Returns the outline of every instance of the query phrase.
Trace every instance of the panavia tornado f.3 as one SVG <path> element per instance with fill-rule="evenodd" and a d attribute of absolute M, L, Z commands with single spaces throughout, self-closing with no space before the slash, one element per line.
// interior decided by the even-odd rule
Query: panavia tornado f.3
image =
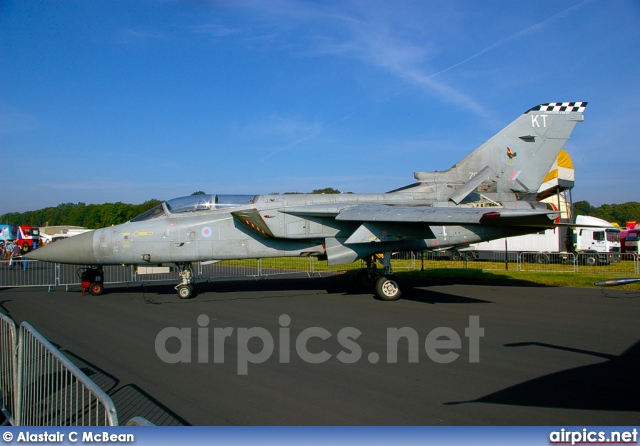
<path fill-rule="evenodd" d="M 257 258 L 315 256 L 331 265 L 347 264 L 363 258 L 366 266 L 357 276 L 361 284 L 375 286 L 376 294 L 382 300 L 397 300 L 402 292 L 390 267 L 391 252 L 440 250 L 500 238 L 538 232 L 554 226 L 560 214 L 547 204 L 535 201 L 538 189 L 577 123 L 582 121 L 587 102 L 545 103 L 531 108 L 447 171 L 416 172 L 414 184 L 382 194 L 358 194 L 214 195 L 196 195 L 169 200 L 125 223 L 81 234 L 38 249 L 26 255 L 31 259 L 61 263 L 96 265 L 124 264 L 149 266 L 175 264 L 182 280 L 175 288 L 180 298 L 192 298 L 194 281 L 192 262 Z"/>

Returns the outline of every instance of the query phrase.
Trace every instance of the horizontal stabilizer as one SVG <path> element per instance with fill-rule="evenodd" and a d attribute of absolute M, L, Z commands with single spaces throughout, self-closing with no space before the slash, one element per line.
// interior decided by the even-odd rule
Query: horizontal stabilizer
<path fill-rule="evenodd" d="M 487 226 L 517 226 L 544 227 L 548 228 L 556 226 L 555 220 L 559 219 L 560 213 L 556 211 L 546 210 L 517 210 L 509 209 L 507 210 L 493 211 L 485 213 L 480 220 L 480 224 Z"/>

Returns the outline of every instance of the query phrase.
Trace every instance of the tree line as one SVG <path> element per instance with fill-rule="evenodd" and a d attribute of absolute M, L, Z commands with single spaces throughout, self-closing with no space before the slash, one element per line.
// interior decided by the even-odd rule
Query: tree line
<path fill-rule="evenodd" d="M 574 203 L 574 215 L 581 215 L 597 217 L 609 222 L 617 223 L 624 228 L 626 222 L 634 221 L 640 223 L 640 203 L 636 202 L 630 202 L 619 204 L 604 204 L 598 207 L 594 207 L 587 201 L 581 201 Z"/>
<path fill-rule="evenodd" d="M 127 204 L 121 202 L 100 204 L 68 203 L 33 211 L 8 213 L 0 216 L 0 224 L 6 224 L 42 226 L 79 226 L 91 229 L 96 229 L 125 222 L 161 203 L 161 201 L 153 199 L 139 205 Z"/>
<path fill-rule="evenodd" d="M 161 200 L 153 199 L 140 204 L 126 204 L 121 202 L 100 204 L 68 203 L 33 211 L 9 213 L 0 215 L 0 224 L 9 224 L 43 226 L 47 225 L 51 226 L 68 225 L 85 227 L 91 229 L 95 229 L 123 223 L 161 203 Z M 623 226 L 629 221 L 635 221 L 640 223 L 640 202 L 631 202 L 620 204 L 604 204 L 598 207 L 594 207 L 587 201 L 574 202 L 574 215 L 594 216 L 610 222 L 615 222 Z M 315 190 L 310 193 L 340 193 L 336 189 L 329 188 Z M 201 194 L 204 192 L 199 191 L 191 195 Z"/>

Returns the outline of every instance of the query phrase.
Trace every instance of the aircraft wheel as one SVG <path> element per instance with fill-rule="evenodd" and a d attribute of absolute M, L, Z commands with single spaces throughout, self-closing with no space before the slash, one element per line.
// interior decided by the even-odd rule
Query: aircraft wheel
<path fill-rule="evenodd" d="M 362 286 L 366 288 L 372 287 L 375 286 L 377 279 L 378 281 L 379 275 L 376 274 L 375 277 L 370 277 L 368 273 L 368 269 L 365 268 L 358 271 L 357 279 L 358 281 L 358 285 Z"/>
<path fill-rule="evenodd" d="M 401 291 L 397 281 L 393 278 L 386 276 L 382 276 L 377 280 L 376 285 L 376 296 L 380 299 L 386 301 L 393 301 L 398 300 L 401 296 Z"/>
<path fill-rule="evenodd" d="M 94 282 L 90 284 L 89 291 L 91 295 L 96 296 L 101 295 L 104 289 L 102 283 L 98 282 Z"/>
<path fill-rule="evenodd" d="M 451 258 L 453 261 L 457 261 L 462 260 L 462 256 L 460 252 L 456 250 L 455 250 L 451 252 Z"/>
<path fill-rule="evenodd" d="M 177 289 L 178 296 L 182 299 L 188 299 L 192 297 L 193 295 L 193 287 L 190 285 L 180 285 Z"/>

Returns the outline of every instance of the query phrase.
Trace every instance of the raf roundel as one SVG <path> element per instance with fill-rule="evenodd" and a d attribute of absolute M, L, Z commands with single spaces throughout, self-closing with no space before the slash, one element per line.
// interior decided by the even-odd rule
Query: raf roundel
<path fill-rule="evenodd" d="M 212 233 L 212 229 L 211 228 L 207 226 L 208 227 L 203 227 L 201 230 L 201 234 L 204 238 L 208 238 L 211 237 Z"/>

